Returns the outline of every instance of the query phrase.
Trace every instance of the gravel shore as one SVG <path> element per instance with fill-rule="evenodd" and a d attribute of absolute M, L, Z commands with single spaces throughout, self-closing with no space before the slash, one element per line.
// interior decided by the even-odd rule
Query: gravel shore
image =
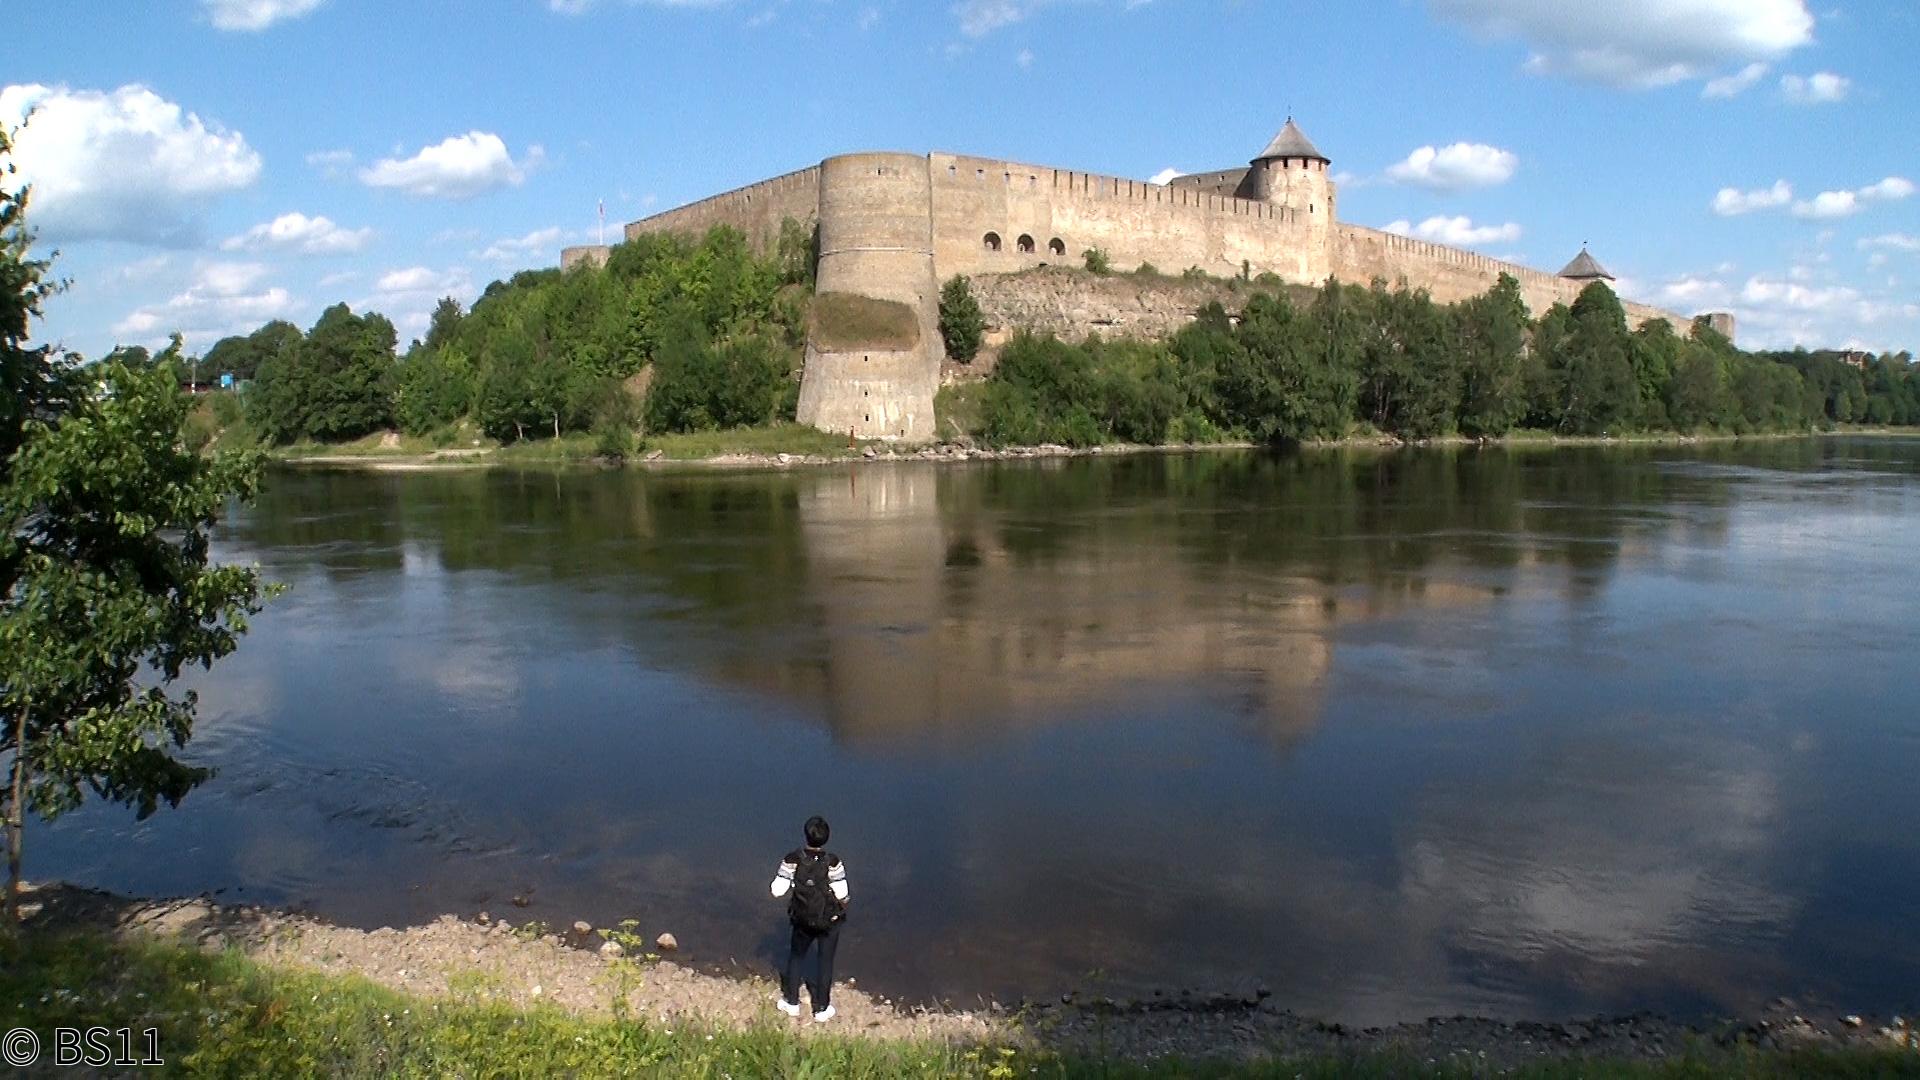
<path fill-rule="evenodd" d="M 67 928 L 177 940 L 209 949 L 236 948 L 262 963 L 337 975 L 357 975 L 394 990 L 419 996 L 548 1005 L 588 1015 L 610 1015 L 622 997 L 630 1014 L 667 1025 L 685 1023 L 734 1028 L 775 1023 L 873 1039 L 1023 1046 L 1133 1061 L 1315 1057 L 1394 1052 L 1417 1060 L 1474 1062 L 1497 1068 L 1550 1058 L 1660 1059 L 1707 1045 L 1769 1048 L 1903 1046 L 1920 1051 L 1920 1035 L 1904 1017 L 1801 1016 L 1790 1001 L 1779 1001 L 1763 1016 L 1693 1025 L 1646 1013 L 1568 1023 L 1513 1023 L 1469 1017 L 1437 1018 L 1387 1027 L 1356 1029 L 1296 1015 L 1264 993 L 1123 1000 L 1069 994 L 1053 1001 L 971 1011 L 909 1007 L 859 987 L 857 977 L 835 984 L 836 1019 L 826 1026 L 785 1019 L 773 1007 L 776 986 L 763 976 L 711 974 L 661 957 L 622 931 L 576 923 L 556 931 L 489 917 L 485 922 L 448 915 L 422 926 L 365 930 L 335 926 L 309 916 L 198 899 L 139 900 L 63 885 L 30 886 L 25 906 L 30 927 L 43 931 Z"/>

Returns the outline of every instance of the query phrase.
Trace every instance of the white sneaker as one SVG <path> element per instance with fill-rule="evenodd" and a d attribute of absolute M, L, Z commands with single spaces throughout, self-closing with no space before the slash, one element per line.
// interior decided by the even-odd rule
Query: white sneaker
<path fill-rule="evenodd" d="M 813 1020 L 817 1023 L 826 1023 L 834 1017 L 836 1010 L 830 1005 L 824 1009 L 813 1014 Z"/>
<path fill-rule="evenodd" d="M 780 1011 L 789 1016 L 797 1018 L 800 1014 L 801 1008 L 797 1002 L 788 1002 L 782 997 L 776 997 L 776 1004 Z"/>

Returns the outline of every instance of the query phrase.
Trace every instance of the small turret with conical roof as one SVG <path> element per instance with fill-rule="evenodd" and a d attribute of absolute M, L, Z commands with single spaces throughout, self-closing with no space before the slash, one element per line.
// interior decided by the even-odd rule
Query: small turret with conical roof
<path fill-rule="evenodd" d="M 1281 130 L 1252 162 L 1246 191 L 1256 200 L 1288 207 L 1310 224 L 1330 225 L 1333 214 L 1333 196 L 1329 179 L 1330 159 L 1320 152 L 1290 115 Z"/>
<path fill-rule="evenodd" d="M 1615 277 L 1603 267 L 1593 258 L 1584 244 L 1578 255 L 1561 271 L 1559 276 L 1571 280 L 1582 282 L 1596 280 L 1616 281 Z"/>
<path fill-rule="evenodd" d="M 1252 161 L 1256 164 L 1267 160 L 1295 158 L 1329 163 L 1329 159 L 1318 150 L 1290 115 L 1283 128 L 1271 141 L 1265 150 Z"/>

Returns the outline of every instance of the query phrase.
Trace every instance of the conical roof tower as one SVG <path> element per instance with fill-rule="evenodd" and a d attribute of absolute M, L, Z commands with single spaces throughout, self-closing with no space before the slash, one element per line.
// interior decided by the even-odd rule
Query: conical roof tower
<path fill-rule="evenodd" d="M 1256 163 L 1267 160 L 1297 158 L 1312 159 L 1330 163 L 1330 159 L 1320 152 L 1290 116 L 1283 127 L 1260 155 L 1253 159 Z"/>
<path fill-rule="evenodd" d="M 1600 280 L 1615 281 L 1615 277 L 1597 262 L 1584 245 L 1580 252 L 1560 273 L 1561 277 L 1577 281 Z"/>

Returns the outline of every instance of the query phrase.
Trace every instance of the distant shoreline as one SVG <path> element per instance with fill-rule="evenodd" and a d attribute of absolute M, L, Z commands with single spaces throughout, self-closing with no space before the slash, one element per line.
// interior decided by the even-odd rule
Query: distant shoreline
<path fill-rule="evenodd" d="M 1196 444 L 1108 444 L 1079 449 L 1052 444 L 995 449 L 958 442 L 907 446 L 868 442 L 842 452 L 721 451 L 700 456 L 674 457 L 657 450 L 643 451 L 620 460 L 564 453 L 516 453 L 512 448 L 415 451 L 358 450 L 348 453 L 269 451 L 269 460 L 282 466 L 406 473 L 511 468 L 583 467 L 601 469 L 639 468 L 654 471 L 718 469 L 785 469 L 876 462 L 933 462 L 998 461 L 1259 450 L 1264 444 L 1234 441 Z M 1335 440 L 1309 440 L 1296 445 L 1307 450 L 1458 448 L 1546 449 L 1563 448 L 1680 446 L 1845 437 L 1920 438 L 1920 430 L 1879 427 L 1822 431 L 1715 434 L 1648 433 L 1619 436 L 1580 436 L 1528 431 L 1483 440 L 1455 434 L 1416 441 L 1381 435 L 1357 435 Z M 522 444 L 545 449 L 549 443 Z"/>

